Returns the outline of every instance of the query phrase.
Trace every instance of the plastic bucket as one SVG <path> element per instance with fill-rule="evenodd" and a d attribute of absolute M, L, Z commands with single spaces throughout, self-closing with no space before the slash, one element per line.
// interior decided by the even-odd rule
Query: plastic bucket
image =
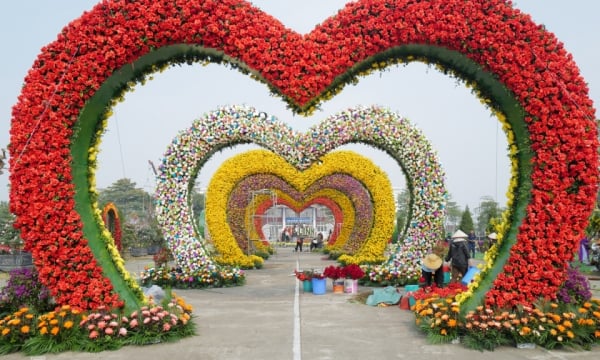
<path fill-rule="evenodd" d="M 468 285 L 473 279 L 476 274 L 479 273 L 479 269 L 475 267 L 470 267 L 467 272 L 463 278 L 461 282 L 464 285 Z"/>
<path fill-rule="evenodd" d="M 310 280 L 305 280 L 301 283 L 303 283 L 303 291 L 306 292 L 312 292 L 312 281 Z"/>
<path fill-rule="evenodd" d="M 419 290 L 419 285 L 405 285 L 405 290 L 406 292 L 405 297 L 408 297 L 409 306 L 411 307 L 416 304 L 415 298 L 414 298 L 412 293 L 418 290 Z"/>
<path fill-rule="evenodd" d="M 357 294 L 358 292 L 358 280 L 350 279 L 345 279 L 344 282 L 344 289 L 345 293 L 352 294 Z"/>
<path fill-rule="evenodd" d="M 312 281 L 312 288 L 313 294 L 318 295 L 320 295 L 325 294 L 326 290 L 326 279 L 321 279 L 313 278 Z"/>

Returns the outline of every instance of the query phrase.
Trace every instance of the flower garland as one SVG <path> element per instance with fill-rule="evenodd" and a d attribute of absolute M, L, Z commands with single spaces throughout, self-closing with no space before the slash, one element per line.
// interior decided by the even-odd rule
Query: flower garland
<path fill-rule="evenodd" d="M 325 101 L 362 75 L 399 63 L 418 61 L 438 64 L 444 71 L 466 81 L 490 107 L 504 113 L 516 136 L 519 164 L 515 206 L 498 257 L 488 278 L 495 280 L 477 290 L 491 304 L 502 306 L 533 302 L 539 297 L 555 297 L 558 287 L 565 277 L 566 265 L 583 233 L 598 187 L 598 143 L 593 105 L 585 82 L 573 60 L 555 37 L 505 0 L 434 0 L 423 2 L 404 0 L 359 0 L 351 3 L 303 37 L 285 28 L 280 22 L 244 1 L 232 0 L 184 3 L 119 0 L 101 3 L 64 28 L 56 41 L 44 47 L 27 75 L 19 100 L 12 112 L 10 148 L 10 204 L 27 249 L 32 251 L 43 283 L 50 288 L 59 303 L 89 308 L 101 303 L 114 304 L 127 295 L 127 290 L 112 287 L 120 274 L 108 278 L 94 259 L 107 251 L 98 245 L 93 253 L 89 246 L 100 240 L 100 230 L 93 227 L 88 190 L 96 186 L 89 177 L 88 156 L 95 128 L 108 117 L 112 103 L 144 76 L 172 64 L 195 62 L 228 63 L 240 71 L 268 84 L 272 92 L 283 97 L 294 111 L 311 113 L 319 102 Z M 75 260 L 62 254 L 78 254 Z"/>
<path fill-rule="evenodd" d="M 356 235 L 361 242 L 365 239 L 365 246 L 378 246 L 381 250 L 378 256 L 382 259 L 385 246 L 393 229 L 388 219 L 393 219 L 394 215 L 393 196 L 388 178 L 382 171 L 365 158 L 349 151 L 340 151 L 327 154 L 321 157 L 318 166 L 312 166 L 301 172 L 287 163 L 283 158 L 265 150 L 255 150 L 240 154 L 225 161 L 213 175 L 207 189 L 206 214 L 206 223 L 218 251 L 226 258 L 222 249 L 231 249 L 235 241 L 234 236 L 226 230 L 228 215 L 236 209 L 245 209 L 249 203 L 249 195 L 254 191 L 267 188 L 281 189 L 291 195 L 297 188 L 295 196 L 301 196 L 300 192 L 311 193 L 313 183 L 314 189 L 331 188 L 345 193 L 353 200 L 357 218 L 354 223 L 362 223 L 361 214 L 365 214 L 365 218 L 373 220 L 364 226 L 354 226 L 359 231 Z M 366 200 L 360 207 L 358 200 L 363 196 L 355 193 L 364 191 L 363 184 L 372 191 L 366 193 Z M 230 256 L 238 257 L 244 255 L 239 252 Z M 231 196 L 236 188 L 235 196 Z M 215 235 L 214 229 L 218 229 Z M 286 181 L 289 186 L 285 186 Z"/>
<path fill-rule="evenodd" d="M 108 228 L 114 240 L 115 245 L 119 251 L 122 251 L 122 246 L 121 239 L 122 235 L 121 230 L 121 223 L 117 208 L 114 203 L 110 202 L 104 206 L 102 213 L 102 218 L 106 227 Z"/>

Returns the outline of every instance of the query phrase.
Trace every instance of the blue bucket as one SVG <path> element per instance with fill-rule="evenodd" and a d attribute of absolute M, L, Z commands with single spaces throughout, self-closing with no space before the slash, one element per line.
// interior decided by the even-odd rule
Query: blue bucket
<path fill-rule="evenodd" d="M 406 295 L 404 296 L 407 296 L 409 301 L 409 306 L 411 306 L 415 305 L 416 301 L 415 299 L 412 295 L 412 293 L 418 290 L 419 290 L 419 285 L 405 285 L 405 289 Z"/>
<path fill-rule="evenodd" d="M 463 278 L 462 277 L 461 283 L 464 285 L 468 285 L 473 279 L 476 274 L 480 272 L 480 271 L 478 268 L 474 267 L 470 267 L 469 269 Z"/>
<path fill-rule="evenodd" d="M 318 295 L 320 295 L 325 294 L 326 290 L 326 279 L 321 279 L 313 278 L 312 281 L 312 288 L 313 294 Z"/>

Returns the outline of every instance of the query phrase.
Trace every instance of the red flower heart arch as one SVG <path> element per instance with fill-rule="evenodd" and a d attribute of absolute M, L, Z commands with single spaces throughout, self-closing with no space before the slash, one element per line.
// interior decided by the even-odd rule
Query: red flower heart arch
<path fill-rule="evenodd" d="M 118 266 L 107 255 L 94 214 L 95 198 L 88 179 L 94 160 L 87 152 L 100 136 L 95 131 L 109 110 L 112 100 L 128 87 L 128 82 L 142 79 L 144 75 L 170 63 L 201 61 L 226 63 L 267 83 L 272 92 L 281 95 L 296 112 L 310 112 L 313 106 L 330 97 L 361 74 L 376 65 L 418 60 L 435 63 L 474 87 L 480 97 L 490 102 L 492 108 L 507 117 L 518 149 L 519 173 L 512 218 L 498 259 L 469 302 L 471 306 L 483 300 L 499 306 L 533 302 L 539 297 L 554 297 L 593 206 L 598 185 L 598 144 L 594 112 L 587 87 L 572 59 L 553 35 L 504 0 L 433 0 L 416 2 L 412 0 L 366 0 L 349 3 L 345 8 L 303 37 L 245 1 L 235 0 L 191 2 L 124 1 L 104 1 L 63 29 L 57 40 L 44 48 L 28 74 L 20 98 L 13 110 L 10 153 L 10 203 L 27 248 L 32 251 L 43 282 L 51 289 L 59 304 L 69 304 L 82 308 L 140 302 L 141 294 L 127 291 L 127 279 L 118 279 Z"/>

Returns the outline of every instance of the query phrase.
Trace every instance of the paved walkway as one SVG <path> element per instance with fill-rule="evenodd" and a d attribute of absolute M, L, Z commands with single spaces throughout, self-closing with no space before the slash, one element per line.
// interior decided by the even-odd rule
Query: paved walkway
<path fill-rule="evenodd" d="M 503 347 L 491 352 L 484 353 L 467 349 L 461 345 L 430 345 L 414 325 L 414 317 L 410 311 L 400 310 L 397 306 L 383 307 L 372 307 L 352 302 L 353 296 L 345 294 L 333 294 L 328 283 L 328 292 L 324 295 L 305 294 L 292 274 L 298 262 L 300 268 L 322 268 L 334 262 L 322 260 L 322 255 L 317 253 L 295 253 L 288 248 L 283 249 L 266 261 L 264 269 L 248 271 L 247 284 L 242 287 L 202 290 L 180 290 L 176 292 L 193 305 L 198 335 L 172 343 L 158 344 L 140 347 L 128 346 L 116 351 L 107 351 L 100 353 L 65 353 L 33 357 L 29 358 L 21 354 L 12 354 L 2 358 L 7 360 L 18 359 L 101 359 L 105 360 L 116 359 L 141 360 L 160 359 L 217 359 L 221 360 L 288 359 L 298 360 L 335 359 L 442 359 L 479 360 L 486 355 L 500 360 L 517 359 L 543 360 L 548 359 L 600 359 L 600 347 L 595 347 L 593 351 L 549 351 L 542 349 L 518 349 L 511 347 Z M 152 261 L 147 258 L 126 261 L 130 271 L 137 272 Z M 371 290 L 361 287 L 358 292 Z"/>

